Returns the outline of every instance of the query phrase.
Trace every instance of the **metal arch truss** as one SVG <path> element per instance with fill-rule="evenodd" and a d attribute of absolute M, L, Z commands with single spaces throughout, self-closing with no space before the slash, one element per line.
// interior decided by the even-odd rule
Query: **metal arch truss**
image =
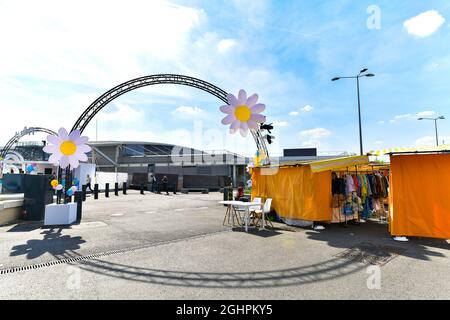
<path fill-rule="evenodd" d="M 36 132 L 42 132 L 47 133 L 51 135 L 57 135 L 57 133 L 49 129 L 44 128 L 40 127 L 31 127 L 29 128 L 25 127 L 21 132 L 17 132 L 7 143 L 1 151 L 0 155 L 3 159 L 7 154 L 8 152 L 13 146 L 15 144 L 23 137 L 27 135 L 32 134 Z"/>
<path fill-rule="evenodd" d="M 127 92 L 143 87 L 158 84 L 178 84 L 196 88 L 209 93 L 218 98 L 225 103 L 228 103 L 227 98 L 227 92 L 212 84 L 200 79 L 188 76 L 175 74 L 156 74 L 133 79 L 120 84 L 104 93 L 91 103 L 77 120 L 71 130 L 79 130 L 83 132 L 89 123 L 101 109 L 113 100 Z M 269 164 L 269 156 L 266 144 L 263 136 L 260 130 L 250 130 L 257 146 L 258 150 L 263 150 L 267 158 L 265 164 Z"/>

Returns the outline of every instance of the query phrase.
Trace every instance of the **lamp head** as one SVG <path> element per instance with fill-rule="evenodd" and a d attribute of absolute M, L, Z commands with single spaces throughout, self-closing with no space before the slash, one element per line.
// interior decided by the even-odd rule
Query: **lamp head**
<path fill-rule="evenodd" d="M 439 119 L 445 119 L 445 116 L 441 116 L 439 117 L 437 118 Z"/>
<path fill-rule="evenodd" d="M 335 81 L 340 79 L 340 77 L 334 77 L 336 78 L 332 78 L 331 81 Z"/>
<path fill-rule="evenodd" d="M 421 117 L 416 120 L 423 120 L 423 118 Z"/>
<path fill-rule="evenodd" d="M 367 77 L 374 77 L 375 75 L 371 73 L 364 75 Z"/>
<path fill-rule="evenodd" d="M 361 74 L 367 71 L 369 69 L 365 68 L 361 70 L 360 73 Z"/>

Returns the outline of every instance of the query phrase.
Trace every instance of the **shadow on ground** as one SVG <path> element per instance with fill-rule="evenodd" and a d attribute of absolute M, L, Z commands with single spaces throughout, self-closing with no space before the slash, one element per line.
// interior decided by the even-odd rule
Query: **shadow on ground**
<path fill-rule="evenodd" d="M 430 247 L 450 249 L 450 245 L 445 240 L 439 239 L 432 239 L 410 238 L 408 242 L 398 242 L 393 240 L 388 231 L 388 225 L 371 221 L 357 225 L 350 224 L 346 227 L 336 224 L 327 225 L 325 230 L 319 231 L 310 230 L 306 231 L 309 240 L 313 240 L 326 242 L 329 246 L 342 249 L 344 250 L 356 246 L 369 243 L 378 246 L 388 246 L 394 249 L 399 249 L 399 255 L 422 260 L 430 260 L 430 257 L 446 257 L 443 253 L 437 251 L 433 251 Z"/>
<path fill-rule="evenodd" d="M 368 266 L 367 265 L 346 259 L 334 258 L 320 263 L 285 269 L 247 272 L 196 272 L 165 270 L 149 268 L 144 268 L 104 261 L 99 259 L 85 260 L 80 260 L 72 264 L 83 270 L 115 278 L 147 283 L 169 286 L 207 288 L 228 288 L 233 289 L 278 287 L 303 285 L 309 283 L 325 281 L 347 276 L 364 269 Z M 74 258 L 79 257 L 78 253 L 71 253 L 65 258 Z"/>
<path fill-rule="evenodd" d="M 68 235 L 61 235 L 63 228 L 50 228 L 40 233 L 44 235 L 43 239 L 32 239 L 27 241 L 26 244 L 13 246 L 10 256 L 15 256 L 26 255 L 26 258 L 31 260 L 39 257 L 47 253 L 57 258 L 63 257 L 69 250 L 71 252 L 75 250 L 80 249 L 80 245 L 86 242 L 81 236 L 72 237 Z"/>

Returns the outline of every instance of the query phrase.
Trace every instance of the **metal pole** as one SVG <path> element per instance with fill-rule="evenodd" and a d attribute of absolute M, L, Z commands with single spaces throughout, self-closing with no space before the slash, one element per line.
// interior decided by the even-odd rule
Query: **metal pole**
<path fill-rule="evenodd" d="M 437 120 L 439 119 L 434 119 L 435 123 L 435 128 L 436 142 L 436 146 L 440 145 L 438 143 L 438 137 L 437 124 Z"/>
<path fill-rule="evenodd" d="M 359 130 L 360 148 L 360 154 L 361 156 L 363 155 L 363 151 L 362 134 L 361 117 L 360 104 L 360 100 L 359 83 L 359 76 L 356 77 L 357 81 L 357 90 L 358 104 L 358 108 L 359 126 Z"/>

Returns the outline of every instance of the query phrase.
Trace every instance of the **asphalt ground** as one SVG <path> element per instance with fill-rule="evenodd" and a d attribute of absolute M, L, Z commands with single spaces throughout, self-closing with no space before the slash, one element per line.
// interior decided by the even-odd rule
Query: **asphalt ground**
<path fill-rule="evenodd" d="M 450 299 L 450 245 L 448 241 L 435 239 L 412 239 L 408 242 L 395 242 L 390 237 L 385 224 L 373 220 L 358 226 L 327 225 L 325 230 L 317 231 L 276 224 L 274 230 L 251 230 L 246 234 L 242 228 L 233 228 L 222 225 L 225 207 L 216 203 L 222 199 L 221 193 L 164 195 L 146 194 L 130 191 L 128 195 L 112 196 L 108 200 L 101 195 L 99 200 L 89 199 L 85 202 L 82 223 L 64 228 L 46 228 L 36 222 L 0 227 L 0 299 L 323 299 Z"/>

